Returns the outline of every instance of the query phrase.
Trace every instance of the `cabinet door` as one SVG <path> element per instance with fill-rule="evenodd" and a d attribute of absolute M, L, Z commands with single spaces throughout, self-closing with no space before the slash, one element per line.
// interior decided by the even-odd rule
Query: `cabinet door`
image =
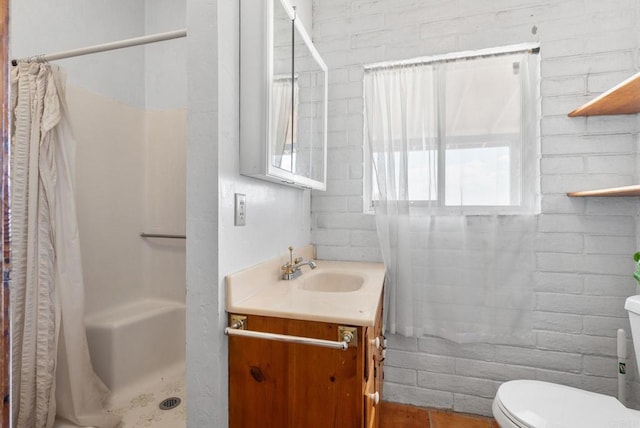
<path fill-rule="evenodd" d="M 287 350 L 279 342 L 237 337 L 229 337 L 229 428 L 251 428 L 255 427 L 274 428 L 280 428 L 287 427 L 288 407 L 286 396 L 287 363 Z"/>
<path fill-rule="evenodd" d="M 229 428 L 235 428 L 363 428 L 363 411 L 361 399 L 363 372 L 363 332 L 359 329 L 358 346 L 345 351 L 312 346 L 233 336 L 229 337 Z M 338 340 L 338 326 L 334 324 L 256 316 L 249 316 L 246 323 L 250 330 L 334 340 Z"/>

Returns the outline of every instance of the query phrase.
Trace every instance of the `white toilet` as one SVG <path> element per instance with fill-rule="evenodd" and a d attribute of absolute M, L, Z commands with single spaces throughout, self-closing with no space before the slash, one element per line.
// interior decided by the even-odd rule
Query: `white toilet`
<path fill-rule="evenodd" d="M 501 428 L 605 428 L 640 427 L 640 411 L 628 409 L 614 397 L 547 382 L 531 380 L 516 380 L 503 383 L 499 388 L 494 399 L 492 409 L 494 416 Z M 630 297 L 626 300 L 625 307 L 629 314 L 632 335 L 636 357 L 640 360 L 640 295 Z"/>

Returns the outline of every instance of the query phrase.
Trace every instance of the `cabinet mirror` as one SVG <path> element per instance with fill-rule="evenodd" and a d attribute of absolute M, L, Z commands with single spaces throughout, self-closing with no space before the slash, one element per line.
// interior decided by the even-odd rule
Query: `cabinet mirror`
<path fill-rule="evenodd" d="M 310 41 L 299 25 L 299 21 L 295 21 L 293 60 L 295 72 L 294 79 L 294 117 L 295 125 L 293 129 L 293 171 L 296 175 L 308 178 L 315 181 L 324 181 L 325 167 L 325 139 L 326 95 L 327 89 L 326 72 L 321 61 L 317 57 Z"/>
<path fill-rule="evenodd" d="M 298 90 L 296 81 L 293 77 L 293 71 L 292 67 L 293 61 L 292 53 L 293 47 L 293 21 L 286 9 L 276 0 L 274 6 L 272 35 L 273 39 L 273 71 L 271 79 L 270 135 L 271 157 L 271 166 L 290 172 L 292 171 L 293 137 Z"/>
<path fill-rule="evenodd" d="M 327 68 L 314 46 L 301 21 L 295 18 L 295 10 L 287 0 L 267 0 L 256 2 L 241 2 L 240 115 L 240 172 L 248 176 L 298 187 L 324 190 L 326 186 L 326 156 Z"/>

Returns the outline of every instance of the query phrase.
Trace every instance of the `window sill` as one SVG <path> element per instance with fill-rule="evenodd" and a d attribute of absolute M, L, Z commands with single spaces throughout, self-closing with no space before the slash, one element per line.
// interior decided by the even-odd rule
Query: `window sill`
<path fill-rule="evenodd" d="M 492 206 L 436 207 L 431 206 L 426 202 L 410 201 L 408 203 L 409 215 L 414 216 L 505 216 L 537 215 L 540 212 L 529 207 L 517 206 Z M 363 210 L 363 214 L 375 215 L 375 209 Z M 397 204 L 399 208 L 404 208 L 408 202 L 401 202 Z"/>

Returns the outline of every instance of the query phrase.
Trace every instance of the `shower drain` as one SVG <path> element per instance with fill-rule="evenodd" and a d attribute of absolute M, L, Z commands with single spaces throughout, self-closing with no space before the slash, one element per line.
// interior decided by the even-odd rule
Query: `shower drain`
<path fill-rule="evenodd" d="M 181 399 L 178 397 L 170 397 L 165 399 L 160 402 L 159 407 L 162 410 L 170 410 L 175 408 L 181 403 Z"/>

